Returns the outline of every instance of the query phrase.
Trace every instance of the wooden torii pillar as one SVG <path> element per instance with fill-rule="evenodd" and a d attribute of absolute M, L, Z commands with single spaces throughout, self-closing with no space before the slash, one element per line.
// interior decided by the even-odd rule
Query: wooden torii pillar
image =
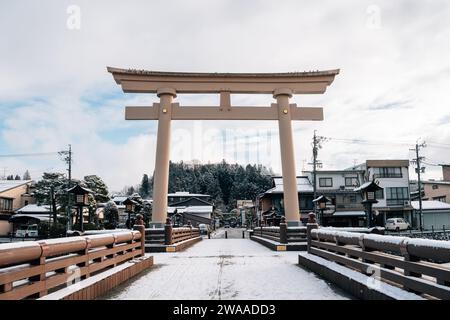
<path fill-rule="evenodd" d="M 298 226 L 300 221 L 293 138 L 291 120 L 323 120 L 323 109 L 315 107 L 298 107 L 294 104 L 290 104 L 289 100 L 293 94 L 322 94 L 333 81 L 339 70 L 285 73 L 199 73 L 165 72 L 112 68 L 106 68 L 113 76 L 117 84 L 121 85 L 123 91 L 129 93 L 156 93 L 160 99 L 159 103 L 153 103 L 153 106 L 143 107 L 127 106 L 125 112 L 125 120 L 158 120 L 157 142 L 153 194 L 153 207 L 152 224 L 161 227 L 165 222 L 167 215 L 167 203 L 170 151 L 171 120 L 278 120 L 284 194 L 285 214 L 288 226 Z M 172 101 L 178 93 L 215 93 L 220 94 L 220 105 L 211 107 L 182 106 Z M 241 107 L 231 105 L 230 93 L 272 94 L 276 101 L 269 106 Z"/>

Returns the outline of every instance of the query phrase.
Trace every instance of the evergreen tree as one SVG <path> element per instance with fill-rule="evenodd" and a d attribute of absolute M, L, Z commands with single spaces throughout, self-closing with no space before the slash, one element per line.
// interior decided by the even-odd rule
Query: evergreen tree
<path fill-rule="evenodd" d="M 87 187 L 88 188 L 94 192 L 94 197 L 96 202 L 104 203 L 110 200 L 108 188 L 101 178 L 99 176 L 95 175 L 84 176 L 84 182 Z"/>
<path fill-rule="evenodd" d="M 16 180 L 21 180 L 20 176 L 16 174 L 15 178 L 13 179 Z"/>
<path fill-rule="evenodd" d="M 8 175 L 7 178 L 7 180 L 14 180 L 14 179 L 13 175 Z"/>
<path fill-rule="evenodd" d="M 129 186 L 131 187 L 128 187 L 126 195 L 129 196 L 133 195 L 135 192 L 135 188 L 133 186 Z"/>
<path fill-rule="evenodd" d="M 143 199 L 144 198 L 148 198 L 150 194 L 150 183 L 149 178 L 147 174 L 144 174 L 141 183 L 139 192 Z"/>
<path fill-rule="evenodd" d="M 51 187 L 53 187 L 57 204 L 64 208 L 67 204 L 68 200 L 67 195 L 67 191 L 68 179 L 61 173 L 44 173 L 41 180 L 39 180 L 36 184 L 35 194 L 36 200 L 39 205 L 50 205 L 50 191 Z"/>
<path fill-rule="evenodd" d="M 23 180 L 31 180 L 31 178 L 30 174 L 28 170 L 27 169 L 23 176 Z"/>
<path fill-rule="evenodd" d="M 118 223 L 119 219 L 119 212 L 117 206 L 114 201 L 111 200 L 106 203 L 104 210 L 105 229 L 115 229 Z"/>

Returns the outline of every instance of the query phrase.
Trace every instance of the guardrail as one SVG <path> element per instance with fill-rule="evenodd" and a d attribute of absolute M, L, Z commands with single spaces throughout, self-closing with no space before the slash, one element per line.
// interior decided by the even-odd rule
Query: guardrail
<path fill-rule="evenodd" d="M 188 227 L 181 227 L 177 228 L 173 228 L 172 230 L 171 239 L 169 244 L 174 244 L 187 240 L 198 237 L 200 237 L 200 231 L 198 228 Z"/>
<path fill-rule="evenodd" d="M 374 276 L 380 280 L 394 284 L 405 289 L 425 296 L 441 299 L 450 299 L 450 242 L 446 241 L 424 239 L 349 232 L 322 228 L 318 229 L 317 224 L 307 224 L 308 253 L 319 256 L 365 274 Z"/>
<path fill-rule="evenodd" d="M 144 235 L 144 227 L 137 226 L 138 231 L 127 231 L 117 233 L 70 237 L 28 242 L 0 244 L 0 300 L 35 298 L 45 296 L 50 292 L 72 284 L 117 265 L 145 254 Z"/>
<path fill-rule="evenodd" d="M 275 226 L 269 227 L 257 227 L 253 229 L 253 236 L 257 236 L 278 242 L 284 244 L 300 242 L 306 242 L 306 227 L 292 227 L 288 228 L 286 223 L 280 223 L 279 227 Z"/>

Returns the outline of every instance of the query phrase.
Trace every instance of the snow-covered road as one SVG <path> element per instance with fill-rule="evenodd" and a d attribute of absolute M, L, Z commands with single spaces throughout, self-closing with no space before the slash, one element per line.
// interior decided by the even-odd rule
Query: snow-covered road
<path fill-rule="evenodd" d="M 248 239 L 205 239 L 181 253 L 154 253 L 154 267 L 140 276 L 114 289 L 105 299 L 244 299 L 319 299 L 323 300 L 338 299 L 350 299 L 351 297 L 332 285 L 319 278 L 314 274 L 297 266 L 298 252 L 274 252 L 259 244 Z"/>

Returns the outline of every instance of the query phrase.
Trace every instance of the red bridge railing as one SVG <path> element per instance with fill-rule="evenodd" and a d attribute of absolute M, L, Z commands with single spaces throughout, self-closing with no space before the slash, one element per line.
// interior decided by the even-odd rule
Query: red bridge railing
<path fill-rule="evenodd" d="M 112 267 L 145 254 L 145 239 L 143 226 L 140 231 L 127 231 L 108 234 L 102 234 L 86 236 L 82 236 L 16 243 L 0 244 L 0 300 L 35 298 L 45 296 L 52 290 L 54 291 Z"/>

